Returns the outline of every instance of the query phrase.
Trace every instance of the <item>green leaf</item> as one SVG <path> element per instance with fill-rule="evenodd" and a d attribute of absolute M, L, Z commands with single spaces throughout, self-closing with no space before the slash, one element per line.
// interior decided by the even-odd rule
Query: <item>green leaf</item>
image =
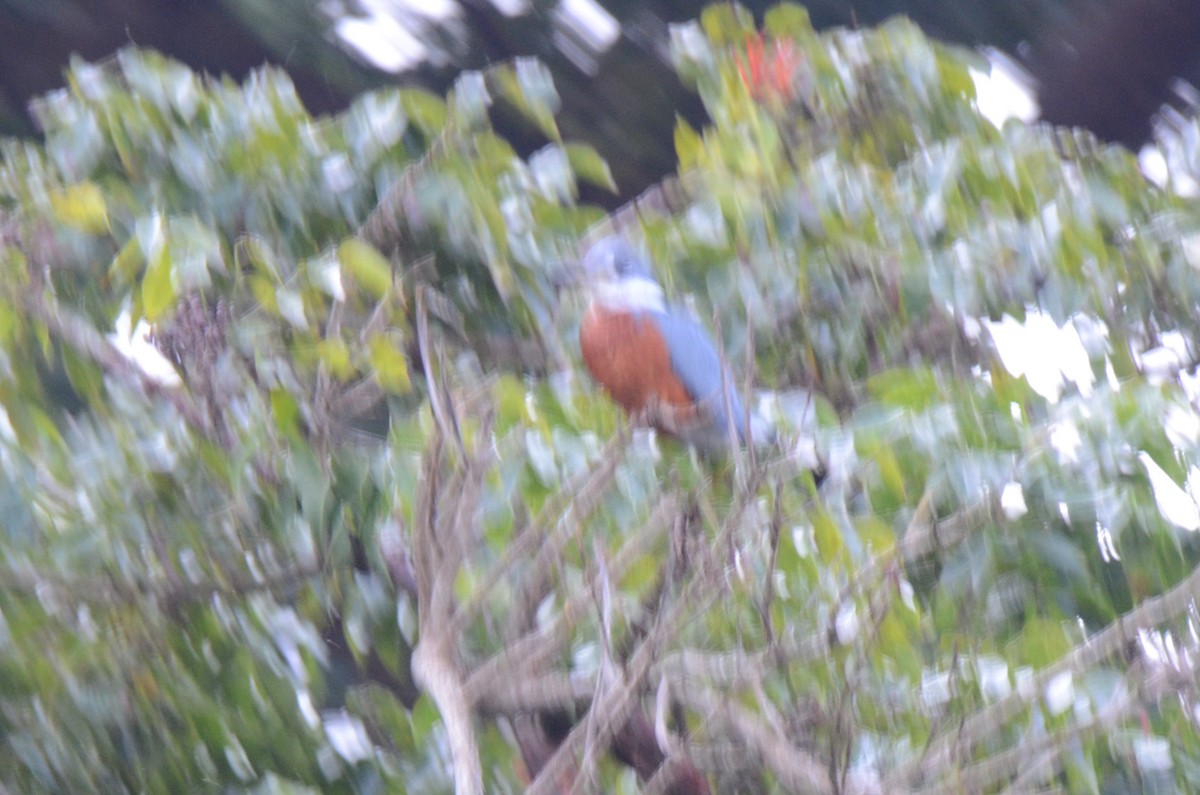
<path fill-rule="evenodd" d="M 607 162 L 591 147 L 583 144 L 567 144 L 565 148 L 570 165 L 575 174 L 581 178 L 593 184 L 607 189 L 611 192 L 616 193 L 617 189 Z"/>
<path fill-rule="evenodd" d="M 147 269 L 143 277 L 141 287 L 142 311 L 147 321 L 154 322 L 162 317 L 175 304 L 177 297 L 173 276 L 173 268 L 169 248 L 164 241 L 159 241 L 150 255 Z"/>
<path fill-rule="evenodd" d="M 765 12 L 763 29 L 772 36 L 778 38 L 807 39 L 814 33 L 809 13 L 805 7 L 796 3 L 784 2 L 770 8 Z"/>
<path fill-rule="evenodd" d="M 277 285 L 282 281 L 281 270 L 278 263 L 278 258 L 265 238 L 255 235 L 246 235 L 238 241 L 238 251 L 244 253 L 245 261 L 258 273 L 262 275 Z"/>
<path fill-rule="evenodd" d="M 915 681 L 920 679 L 922 668 L 921 656 L 913 644 L 913 639 L 920 640 L 920 634 L 911 634 L 904 621 L 894 612 L 889 612 L 880 623 L 877 630 L 882 652 L 895 662 L 908 677 Z"/>
<path fill-rule="evenodd" d="M 376 378 L 384 389 L 395 394 L 407 394 L 411 389 L 407 360 L 385 334 L 376 334 L 368 340 L 368 356 L 370 365 Z"/>
<path fill-rule="evenodd" d="M 844 549 L 844 543 L 841 532 L 832 516 L 824 510 L 819 510 L 813 519 L 814 539 L 820 559 L 827 566 L 840 562 Z"/>
<path fill-rule="evenodd" d="M 257 275 L 252 275 L 247 280 L 251 293 L 260 306 L 275 315 L 279 315 L 279 309 L 276 297 L 276 285 L 267 279 Z"/>
<path fill-rule="evenodd" d="M 1065 632 L 1061 622 L 1053 619 L 1036 617 L 1025 622 L 1019 642 L 1021 661 L 1036 668 L 1043 668 L 1056 662 L 1071 649 L 1072 645 Z"/>
<path fill-rule="evenodd" d="M 553 127 L 552 117 L 559 110 L 560 100 L 551 73 L 544 63 L 535 58 L 519 57 L 513 62 L 516 78 L 528 107 L 538 119 L 544 117 L 550 119 L 549 127 L 542 125 L 545 133 L 557 132 Z"/>
<path fill-rule="evenodd" d="M 317 346 L 318 357 L 330 370 L 337 379 L 346 380 L 354 375 L 355 369 L 352 363 L 349 347 L 343 340 L 334 338 L 321 340 Z"/>
<path fill-rule="evenodd" d="M 445 105 L 442 99 L 423 89 L 408 88 L 400 91 L 400 103 L 407 118 L 427 137 L 431 137 L 439 133 L 445 125 L 447 113 Z"/>
<path fill-rule="evenodd" d="M 867 390 L 875 399 L 884 404 L 914 410 L 921 410 L 929 407 L 941 398 L 941 390 L 937 379 L 933 372 L 927 369 L 902 369 L 898 368 L 881 373 L 870 378 L 867 382 Z"/>
<path fill-rule="evenodd" d="M 417 701 L 411 712 L 411 721 L 413 740 L 416 746 L 424 745 L 430 732 L 439 720 L 439 714 L 431 698 L 423 694 Z"/>
<path fill-rule="evenodd" d="M 877 517 L 860 518 L 855 525 L 856 531 L 866 550 L 873 555 L 889 554 L 895 546 L 895 531 L 891 526 Z"/>
<path fill-rule="evenodd" d="M 887 445 L 881 445 L 874 454 L 874 459 L 879 469 L 881 479 L 893 498 L 899 504 L 903 504 L 906 493 L 904 478 L 900 464 L 893 449 Z"/>
<path fill-rule="evenodd" d="M 7 348 L 14 345 L 14 337 L 24 320 L 15 310 L 14 305 L 7 302 L 0 302 L 0 346 Z"/>
<path fill-rule="evenodd" d="M 554 119 L 559 106 L 559 99 L 548 71 L 541 62 L 533 58 L 518 58 L 512 68 L 501 67 L 494 70 L 493 76 L 503 96 L 524 116 L 535 125 L 550 139 L 557 142 L 561 137 Z"/>
<path fill-rule="evenodd" d="M 730 2 L 710 5 L 702 13 L 700 19 L 704 32 L 713 43 L 719 46 L 741 45 L 747 36 L 755 32 L 753 16 L 740 4 Z"/>
<path fill-rule="evenodd" d="M 373 296 L 378 299 L 387 296 L 392 288 L 392 279 L 391 266 L 387 259 L 369 244 L 357 238 L 349 238 L 338 247 L 337 256 L 342 266 L 349 275 Z"/>
<path fill-rule="evenodd" d="M 66 349 L 62 353 L 62 362 L 73 387 L 87 400 L 92 403 L 100 403 L 103 390 L 103 375 L 90 360 L 82 358 L 73 350 Z"/>
<path fill-rule="evenodd" d="M 661 569 L 661 562 L 656 555 L 645 555 L 638 558 L 627 570 L 621 584 L 622 589 L 632 593 L 644 593 L 657 582 Z"/>
<path fill-rule="evenodd" d="M 526 402 L 527 388 L 519 379 L 509 374 L 503 374 L 497 381 L 493 389 L 496 414 L 497 430 L 502 433 L 517 425 L 526 423 L 529 419 Z"/>
<path fill-rule="evenodd" d="M 278 430 L 286 436 L 290 437 L 299 435 L 300 430 L 299 424 L 300 412 L 299 406 L 296 401 L 285 389 L 273 389 L 270 393 L 270 399 L 273 419 Z"/>
<path fill-rule="evenodd" d="M 698 165 L 703 148 L 703 140 L 684 118 L 677 116 L 674 134 L 674 143 L 681 172 L 686 171 Z"/>
<path fill-rule="evenodd" d="M 59 222 L 67 226 L 91 233 L 100 233 L 108 230 L 108 218 L 105 198 L 99 186 L 92 182 L 86 181 L 53 191 L 48 195 L 52 211 Z"/>
<path fill-rule="evenodd" d="M 943 84 L 944 90 L 968 99 L 975 99 L 975 84 L 966 65 L 939 54 L 937 58 L 938 71 Z"/>
<path fill-rule="evenodd" d="M 139 240 L 136 236 L 131 236 L 114 257 L 106 277 L 110 283 L 119 287 L 128 284 L 134 280 L 145 263 L 145 255 Z"/>

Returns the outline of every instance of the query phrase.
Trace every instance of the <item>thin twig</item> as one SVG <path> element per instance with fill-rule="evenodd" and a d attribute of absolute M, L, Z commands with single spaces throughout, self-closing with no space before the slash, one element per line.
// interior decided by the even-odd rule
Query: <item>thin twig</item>
<path fill-rule="evenodd" d="M 516 678 L 514 674 L 560 651 L 561 643 L 580 616 L 584 615 L 592 597 L 590 590 L 586 589 L 571 596 L 565 603 L 554 621 L 511 643 L 472 672 L 466 684 L 473 700 L 480 700 L 485 693 L 494 693 L 509 686 Z M 671 495 L 663 495 L 643 525 L 628 537 L 609 565 L 609 574 L 618 580 L 665 533 L 671 518 L 677 511 L 677 502 Z"/>
<path fill-rule="evenodd" d="M 621 678 L 605 687 L 593 702 L 585 720 L 574 728 L 530 788 L 530 793 L 547 793 L 551 784 L 573 761 L 577 754 L 584 752 L 579 781 L 587 781 L 598 759 L 598 752 L 606 750 L 616 732 L 632 713 L 637 695 L 661 648 L 685 617 L 701 612 L 715 597 L 717 590 L 713 585 L 722 569 L 723 553 L 736 528 L 740 525 L 759 485 L 756 478 L 739 490 L 732 506 L 715 538 L 709 544 L 695 569 L 695 575 L 687 582 L 674 602 L 658 615 L 654 625 L 630 657 Z M 590 737 L 595 741 L 590 744 L 586 742 Z"/>
<path fill-rule="evenodd" d="M 456 448 L 465 461 L 466 457 L 465 446 L 457 420 L 453 412 L 443 381 L 437 377 L 433 355 L 433 347 L 430 336 L 424 288 L 418 288 L 416 295 L 416 320 L 418 345 L 426 378 L 426 387 L 431 410 L 443 436 L 454 440 Z"/>
<path fill-rule="evenodd" d="M 688 690 L 686 699 L 690 705 L 726 723 L 738 736 L 747 750 L 755 755 L 777 777 L 785 792 L 835 793 L 834 784 L 830 779 L 827 767 L 792 744 L 783 736 L 770 730 L 765 722 L 730 698 L 715 694 L 703 687 Z"/>

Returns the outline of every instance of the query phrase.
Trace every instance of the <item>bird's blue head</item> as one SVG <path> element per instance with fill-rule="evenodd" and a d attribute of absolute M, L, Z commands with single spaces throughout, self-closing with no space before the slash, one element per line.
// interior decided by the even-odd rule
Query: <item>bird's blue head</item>
<path fill-rule="evenodd" d="M 654 276 L 649 260 L 623 238 L 614 235 L 603 238 L 590 247 L 583 258 L 583 269 L 594 300 L 615 309 L 648 309 L 661 311 L 664 305 L 662 290 Z"/>
<path fill-rule="evenodd" d="M 638 278 L 655 281 L 649 261 L 626 240 L 616 235 L 602 238 L 590 247 L 583 258 L 583 266 L 588 278 L 593 281 L 614 281 L 627 278 Z"/>

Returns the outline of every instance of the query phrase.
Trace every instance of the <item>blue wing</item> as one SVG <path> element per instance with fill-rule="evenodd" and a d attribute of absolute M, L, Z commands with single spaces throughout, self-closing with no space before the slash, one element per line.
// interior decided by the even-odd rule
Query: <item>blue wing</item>
<path fill-rule="evenodd" d="M 689 393 L 713 419 L 714 443 L 728 445 L 729 415 L 726 410 L 727 405 L 732 411 L 732 422 L 739 439 L 745 441 L 747 435 L 744 428 L 745 414 L 739 394 L 728 373 L 722 366 L 719 354 L 707 331 L 697 322 L 680 310 L 652 314 L 660 327 L 669 352 L 673 369 Z"/>

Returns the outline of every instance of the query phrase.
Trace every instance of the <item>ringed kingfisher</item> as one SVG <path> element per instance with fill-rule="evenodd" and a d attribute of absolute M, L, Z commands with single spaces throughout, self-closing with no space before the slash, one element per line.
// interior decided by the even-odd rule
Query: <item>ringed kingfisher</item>
<path fill-rule="evenodd" d="M 728 449 L 735 438 L 743 444 L 751 436 L 742 402 L 708 332 L 686 312 L 669 306 L 647 260 L 621 237 L 610 236 L 593 244 L 583 258 L 583 270 L 591 300 L 580 326 L 580 341 L 584 363 L 595 380 L 629 413 L 707 454 Z"/>

